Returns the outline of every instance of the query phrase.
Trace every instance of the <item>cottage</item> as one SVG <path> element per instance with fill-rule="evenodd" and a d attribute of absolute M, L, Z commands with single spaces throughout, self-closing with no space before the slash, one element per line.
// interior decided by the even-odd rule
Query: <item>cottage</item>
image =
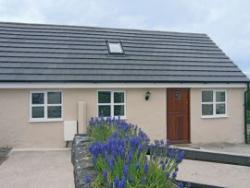
<path fill-rule="evenodd" d="M 65 135 L 69 131 L 75 133 L 75 129 L 70 130 L 70 126 L 74 127 L 74 122 L 78 122 L 78 132 L 85 132 L 88 120 L 95 116 L 105 116 L 120 117 L 136 124 L 144 129 L 150 135 L 151 139 L 168 139 L 174 143 L 212 143 L 221 142 L 240 143 L 244 142 L 244 92 L 247 86 L 248 79 L 241 71 L 206 34 L 138 30 L 38 24 L 7 23 L 1 22 L 0 27 L 0 145 L 23 148 L 40 147 L 52 148 L 57 147 L 65 147 Z"/>

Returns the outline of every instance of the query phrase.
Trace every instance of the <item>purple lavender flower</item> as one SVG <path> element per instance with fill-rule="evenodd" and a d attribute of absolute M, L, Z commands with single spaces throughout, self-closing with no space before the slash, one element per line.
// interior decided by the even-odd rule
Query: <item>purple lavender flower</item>
<path fill-rule="evenodd" d="M 107 173 L 108 175 L 107 170 L 104 170 L 102 174 L 103 174 L 103 177 L 106 182 L 107 179 Z"/>
<path fill-rule="evenodd" d="M 182 162 L 183 158 L 184 160 L 185 152 L 183 151 L 179 151 L 176 156 L 176 162 L 178 163 Z"/>
<path fill-rule="evenodd" d="M 177 184 L 177 187 L 180 188 L 184 188 L 184 184 L 180 182 Z"/>
<path fill-rule="evenodd" d="M 124 165 L 123 174 L 126 178 L 128 175 L 128 165 Z"/>
<path fill-rule="evenodd" d="M 175 150 L 172 148 L 168 148 L 167 152 L 167 156 L 170 158 L 174 158 L 175 156 Z"/>
<path fill-rule="evenodd" d="M 114 182 L 114 184 L 115 188 L 118 188 L 119 184 L 119 179 L 116 175 Z"/>
<path fill-rule="evenodd" d="M 155 140 L 154 142 L 156 146 L 160 146 L 160 141 L 159 140 Z"/>
<path fill-rule="evenodd" d="M 109 161 L 109 166 L 111 170 L 112 170 L 114 166 L 114 161 L 112 157 Z"/>
<path fill-rule="evenodd" d="M 84 180 L 85 184 L 90 184 L 92 180 L 92 176 L 86 175 L 88 176 L 84 176 Z"/>
<path fill-rule="evenodd" d="M 149 167 L 148 162 L 145 162 L 144 167 L 144 173 L 146 173 L 147 174 L 149 170 Z"/>
<path fill-rule="evenodd" d="M 127 159 L 127 163 L 130 163 L 132 161 L 133 157 L 133 152 L 131 151 L 129 151 L 128 158 Z"/>
<path fill-rule="evenodd" d="M 89 122 L 90 128 L 102 128 L 102 126 L 108 127 L 114 130 L 110 137 L 106 141 L 102 142 L 95 142 L 89 146 L 89 150 L 91 154 L 93 159 L 94 165 L 98 165 L 100 160 L 106 164 L 102 165 L 107 168 L 101 172 L 104 178 L 105 184 L 109 187 L 111 186 L 117 188 L 125 188 L 127 182 L 131 183 L 135 181 L 135 179 L 129 170 L 131 166 L 129 165 L 133 165 L 133 168 L 136 168 L 136 172 L 143 172 L 144 177 L 141 179 L 141 183 L 146 184 L 147 180 L 147 176 L 149 173 L 149 161 L 144 159 L 144 154 L 149 148 L 152 161 L 159 162 L 159 169 L 166 173 L 166 177 L 171 180 L 176 178 L 178 169 L 177 166 L 184 158 L 184 152 L 169 147 L 168 143 L 163 140 L 157 141 L 153 144 L 149 145 L 149 139 L 147 135 L 140 129 L 137 130 L 137 126 L 130 124 L 125 121 L 120 119 L 110 118 L 102 118 L 92 118 Z M 124 165 L 122 169 L 119 169 L 119 174 L 114 174 L 114 168 L 117 169 L 116 165 L 122 161 Z M 174 170 L 168 171 L 166 169 L 169 164 L 169 161 L 175 163 Z M 116 178 L 112 182 L 106 177 L 109 175 Z M 119 176 L 122 172 L 123 178 L 119 177 Z M 141 160 L 145 160 L 144 164 Z M 140 168 L 144 168 L 140 170 Z"/>
<path fill-rule="evenodd" d="M 177 175 L 177 173 L 175 171 L 172 175 L 172 179 L 175 179 Z"/>
<path fill-rule="evenodd" d="M 119 183 L 118 188 L 125 188 L 126 184 L 126 177 L 125 179 L 124 175 Z"/>

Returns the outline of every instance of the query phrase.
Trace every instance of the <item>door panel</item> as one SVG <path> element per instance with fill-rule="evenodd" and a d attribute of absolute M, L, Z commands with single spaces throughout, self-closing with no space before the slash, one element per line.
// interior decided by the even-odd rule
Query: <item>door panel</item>
<path fill-rule="evenodd" d="M 190 139 L 189 136 L 190 132 L 189 121 L 189 89 L 175 88 L 167 89 L 167 139 L 172 143 L 189 143 Z"/>

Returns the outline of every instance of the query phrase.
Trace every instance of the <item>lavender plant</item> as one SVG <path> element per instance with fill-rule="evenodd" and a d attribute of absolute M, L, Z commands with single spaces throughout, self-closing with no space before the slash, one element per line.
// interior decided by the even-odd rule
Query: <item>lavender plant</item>
<path fill-rule="evenodd" d="M 109 118 L 105 119 L 101 118 L 94 118 L 90 120 L 90 124 L 88 132 L 95 141 L 90 145 L 89 150 L 92 156 L 94 166 L 98 173 L 94 180 L 90 181 L 91 178 L 87 178 L 89 187 L 97 188 L 101 187 L 116 188 L 138 188 L 142 187 L 151 188 L 156 188 L 177 187 L 175 180 L 178 169 L 178 164 L 184 159 L 184 153 L 178 150 L 171 148 L 165 141 L 155 141 L 155 143 L 149 145 L 150 141 L 147 135 L 142 130 L 131 124 L 119 119 L 118 120 Z M 103 130 L 107 131 L 102 135 L 98 135 L 103 133 Z"/>

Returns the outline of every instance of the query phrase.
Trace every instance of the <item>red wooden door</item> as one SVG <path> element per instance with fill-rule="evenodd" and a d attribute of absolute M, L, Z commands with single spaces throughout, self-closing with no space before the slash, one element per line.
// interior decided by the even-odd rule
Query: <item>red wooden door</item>
<path fill-rule="evenodd" d="M 189 89 L 175 88 L 167 89 L 167 139 L 172 143 L 189 143 L 190 141 L 190 137 L 189 116 Z"/>

